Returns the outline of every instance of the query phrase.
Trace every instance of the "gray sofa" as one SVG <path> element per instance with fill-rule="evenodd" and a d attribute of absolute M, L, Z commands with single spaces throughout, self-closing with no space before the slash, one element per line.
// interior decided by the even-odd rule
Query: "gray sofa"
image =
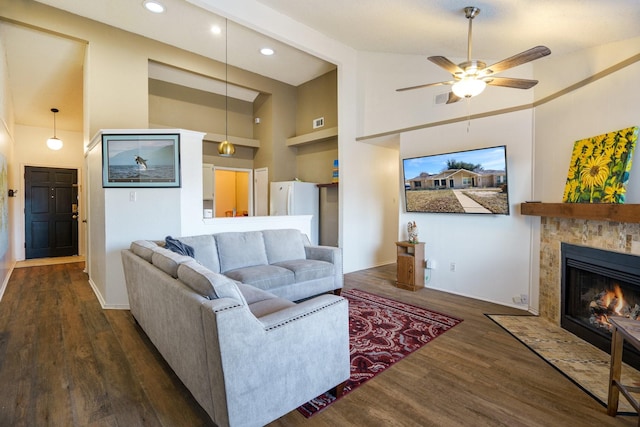
<path fill-rule="evenodd" d="M 340 248 L 324 246 L 311 246 L 306 235 L 295 229 L 282 229 L 244 232 L 226 232 L 209 235 L 204 235 L 178 238 L 181 242 L 192 247 L 195 253 L 194 258 L 212 271 L 220 273 L 234 280 L 271 292 L 280 297 L 294 301 L 330 291 L 338 294 L 343 286 L 342 255 Z"/>
<path fill-rule="evenodd" d="M 322 253 L 325 258 L 341 261 L 339 251 L 309 247 L 301 244 L 306 258 L 288 259 L 295 253 L 302 255 L 293 230 L 270 230 L 261 232 L 229 233 L 178 239 L 193 246 L 194 258 L 178 254 L 149 241 L 132 242 L 130 249 L 121 251 L 131 313 L 164 358 L 199 403 L 218 426 L 260 426 L 268 423 L 328 390 L 342 385 L 350 376 L 348 301 L 337 295 L 325 294 L 296 303 L 290 301 L 341 288 L 342 267 L 327 261 L 310 264 L 307 255 Z M 265 243 L 266 265 L 256 246 L 257 233 Z M 326 263 L 334 265 L 330 285 L 328 280 Z M 230 277 L 240 277 L 255 284 L 238 282 Z M 336 268 L 340 273 L 340 287 L 336 288 Z M 291 275 L 280 270 L 290 269 Z M 315 271 L 303 271 L 305 266 Z M 231 247 L 238 251 L 232 256 Z"/>

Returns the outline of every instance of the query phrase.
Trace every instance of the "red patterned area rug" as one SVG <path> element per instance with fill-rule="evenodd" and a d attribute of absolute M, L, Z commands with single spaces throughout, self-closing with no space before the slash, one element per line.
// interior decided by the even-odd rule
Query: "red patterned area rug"
<path fill-rule="evenodd" d="M 341 293 L 349 302 L 350 350 L 351 358 L 351 375 L 345 386 L 343 396 L 352 391 L 362 384 L 385 370 L 411 353 L 461 322 L 462 320 L 416 306 L 400 302 L 359 290 L 352 289 Z M 308 418 L 329 406 L 337 399 L 334 395 L 328 392 L 298 407 L 298 411 Z"/>

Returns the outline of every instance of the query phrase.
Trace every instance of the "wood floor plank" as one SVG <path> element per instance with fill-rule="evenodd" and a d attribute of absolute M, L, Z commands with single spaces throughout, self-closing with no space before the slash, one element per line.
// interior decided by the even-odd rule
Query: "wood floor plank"
<path fill-rule="evenodd" d="M 0 310 L 2 314 L 2 333 L 6 338 L 6 358 L 3 362 L 0 372 L 0 384 L 5 385 L 0 388 L 0 425 L 25 426 L 32 425 L 31 415 L 35 412 L 31 391 L 34 378 L 33 371 L 36 349 L 34 345 L 36 335 L 36 306 L 33 302 L 33 295 L 26 296 L 32 290 L 27 286 L 22 287 L 18 286 L 11 287 L 7 286 Z M 37 273 L 32 270 L 19 275 L 22 283 L 39 283 Z M 9 304 L 3 303 L 8 300 L 12 300 Z"/>
<path fill-rule="evenodd" d="M 138 380 L 143 388 L 162 425 L 167 426 L 215 426 L 206 413 L 200 406 L 191 404 L 193 398 L 190 393 L 158 353 L 153 345 L 135 323 L 129 311 L 112 311 L 106 313 L 110 323 Z M 139 333 L 131 333 L 135 330 Z M 143 348 L 147 351 L 139 351 Z"/>
<path fill-rule="evenodd" d="M 73 425 L 69 392 L 69 376 L 64 361 L 65 355 L 63 342 L 61 317 L 62 309 L 62 301 L 60 290 L 64 288 L 65 280 L 64 272 L 59 268 L 53 268 L 54 274 L 50 275 L 48 281 L 33 289 L 34 301 L 37 307 L 38 320 L 35 338 L 36 344 L 35 359 L 32 373 L 33 377 L 32 399 L 35 403 L 33 425 L 40 423 L 47 425 Z"/>
<path fill-rule="evenodd" d="M 85 280 L 81 280 L 70 274 L 70 283 L 60 290 L 63 302 L 62 317 L 62 327 L 64 339 L 64 346 L 65 362 L 69 373 L 70 387 L 74 425 L 97 425 L 108 420 L 112 410 L 104 379 L 99 370 L 91 342 L 93 338 L 88 332 L 88 328 L 82 315 L 82 304 L 85 299 L 84 294 L 91 294 L 86 288 L 86 280 L 84 276 L 78 276 Z M 99 310 L 96 306 L 94 309 Z"/>
<path fill-rule="evenodd" d="M 177 426 L 213 426 L 212 422 L 164 361 L 127 311 L 102 310 L 88 283 L 83 263 L 14 269 L 0 304 L 0 426 L 90 426 L 94 427 Z M 395 265 L 387 265 L 345 275 L 345 288 L 356 288 L 461 318 L 463 322 L 308 420 L 295 410 L 272 423 L 271 427 L 316 426 L 530 426 L 632 426 L 637 424 L 637 416 L 608 417 L 602 406 L 484 315 L 523 313 L 518 310 L 426 288 L 416 292 L 394 288 Z M 47 357 L 53 350 L 63 355 Z"/>

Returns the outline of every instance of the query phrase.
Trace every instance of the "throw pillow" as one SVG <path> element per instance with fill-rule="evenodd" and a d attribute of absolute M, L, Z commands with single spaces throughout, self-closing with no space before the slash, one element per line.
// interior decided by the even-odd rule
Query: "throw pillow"
<path fill-rule="evenodd" d="M 165 247 L 170 250 L 179 254 L 189 256 L 193 258 L 194 256 L 194 248 L 191 246 L 184 243 L 177 239 L 172 238 L 170 235 L 165 238 Z"/>

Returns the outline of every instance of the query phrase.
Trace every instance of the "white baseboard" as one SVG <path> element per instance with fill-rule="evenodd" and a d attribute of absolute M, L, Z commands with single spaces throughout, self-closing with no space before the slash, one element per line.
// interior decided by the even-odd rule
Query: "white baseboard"
<path fill-rule="evenodd" d="M 9 280 L 15 267 L 15 261 L 14 261 L 9 269 L 7 274 L 4 279 L 2 284 L 0 287 L 0 302 L 2 299 L 5 291 Z"/>
<path fill-rule="evenodd" d="M 100 304 L 103 309 L 109 309 L 128 310 L 130 309 L 129 304 L 106 304 L 104 298 L 95 284 L 90 277 L 89 279 L 89 283 Z"/>

